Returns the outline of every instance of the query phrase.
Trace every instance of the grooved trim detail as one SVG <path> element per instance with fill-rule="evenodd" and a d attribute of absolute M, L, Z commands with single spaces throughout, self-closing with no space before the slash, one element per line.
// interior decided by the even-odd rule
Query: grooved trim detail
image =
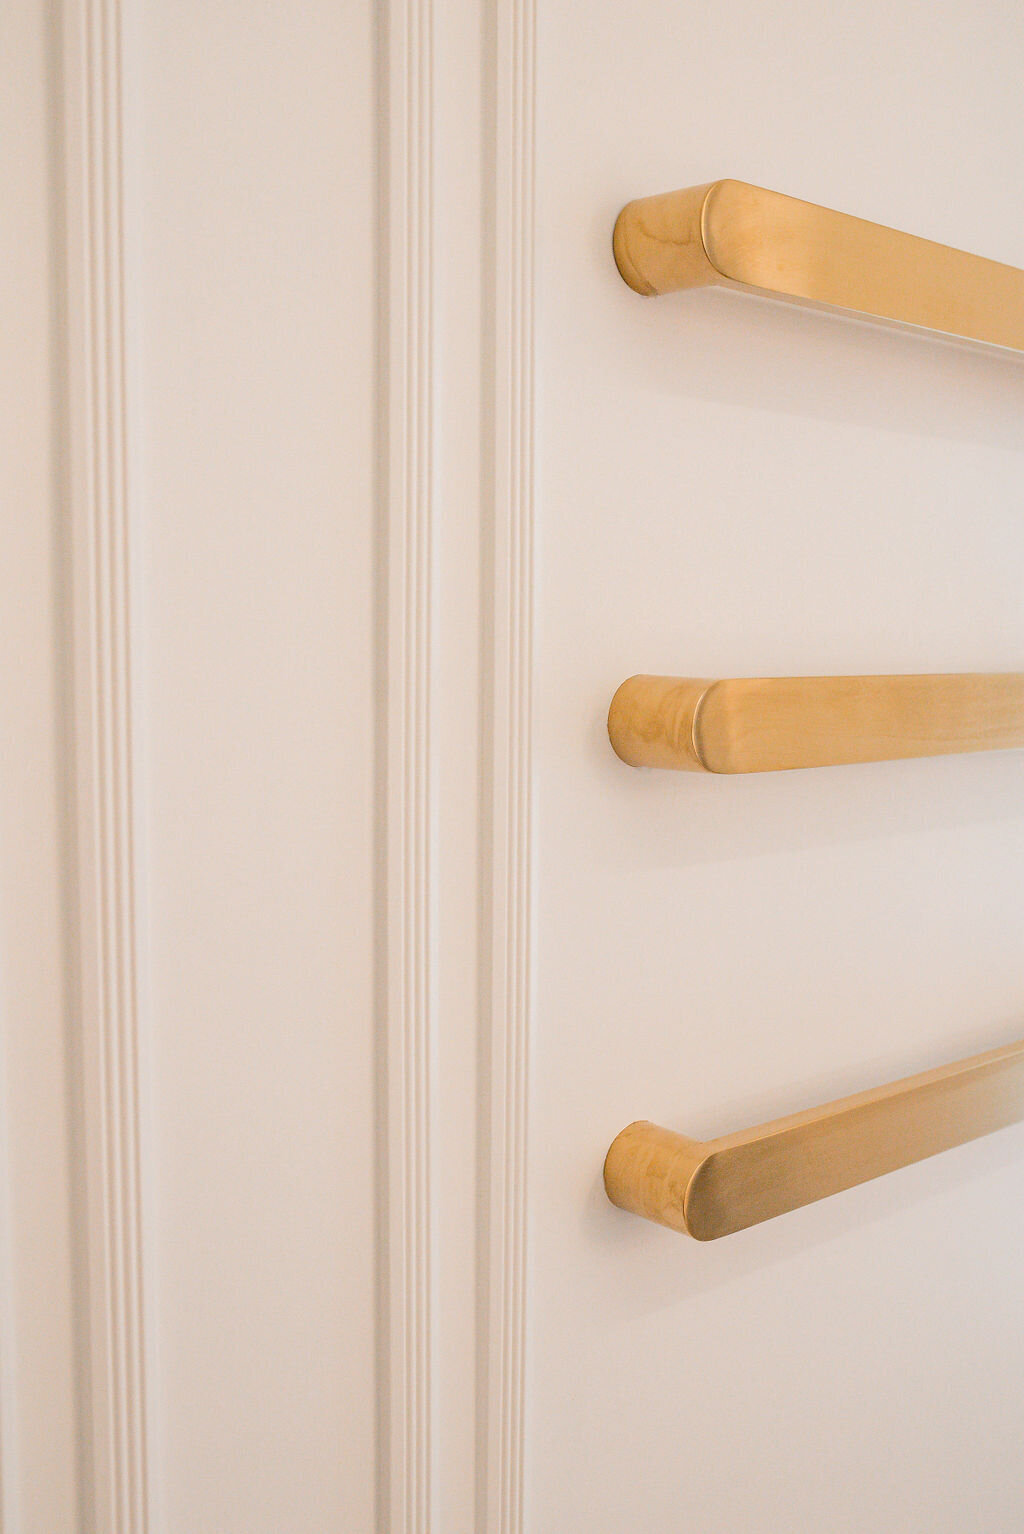
<path fill-rule="evenodd" d="M 492 735 L 490 1002 L 488 1056 L 490 1069 L 489 1164 L 489 1247 L 486 1260 L 487 1307 L 485 1431 L 482 1526 L 492 1534 L 522 1534 L 524 1526 L 524 1386 L 526 1307 L 527 1121 L 531 930 L 531 765 L 534 421 L 533 400 L 534 302 L 535 0 L 495 4 L 494 279 L 494 483 Z"/>
<path fill-rule="evenodd" d="M 384 228 L 387 267 L 383 345 L 387 563 L 386 844 L 387 1220 L 387 1392 L 382 1527 L 392 1534 L 430 1534 L 436 1527 L 434 1340 L 436 1301 L 432 1225 L 433 1054 L 436 1023 L 436 903 L 434 726 L 436 501 L 434 484 L 433 189 L 433 14 L 431 0 L 391 0 L 385 17 L 386 130 L 387 138 Z"/>
<path fill-rule="evenodd" d="M 66 0 L 64 11 L 64 77 L 66 205 L 68 498 L 71 558 L 76 860 L 75 930 L 83 1121 L 90 1422 L 82 1428 L 92 1450 L 87 1526 L 114 1534 L 146 1534 L 150 1529 L 143 1183 L 132 691 L 132 524 L 126 415 L 121 11 L 118 0 Z"/>

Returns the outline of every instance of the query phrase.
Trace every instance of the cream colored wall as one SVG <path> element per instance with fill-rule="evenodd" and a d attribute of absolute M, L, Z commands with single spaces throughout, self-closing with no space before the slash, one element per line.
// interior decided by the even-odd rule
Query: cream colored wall
<path fill-rule="evenodd" d="M 1 207 L 0 308 L 4 366 L 0 370 L 0 509 L 3 555 L 0 559 L 0 601 L 5 657 L 0 673 L 0 1032 L 3 1044 L 2 1189 L 0 1193 L 0 1526 L 14 1534 L 46 1534 L 76 1526 L 76 1479 L 71 1163 L 74 1145 L 67 1112 L 74 1074 L 67 1055 L 73 1032 L 66 972 L 66 880 L 69 831 L 64 805 L 68 782 L 62 721 L 68 686 L 62 628 L 66 583 L 62 488 L 58 253 L 52 232 L 60 195 L 52 79 L 57 39 L 44 7 L 26 3 L 9 6 L 0 29 L 0 134 L 7 149 L 0 161 Z"/>
<path fill-rule="evenodd" d="M 378 542 L 376 488 L 377 57 L 372 6 L 65 5 L 63 13 L 25 0 L 4 21 L 4 342 L 2 607 L 7 660 L 0 678 L 0 999 L 4 1076 L 0 1413 L 4 1534 L 278 1533 L 373 1528 L 377 1493 L 377 1176 L 374 905 Z"/>
<path fill-rule="evenodd" d="M 719 1534 L 924 1528 L 981 1534 L 1018 1525 L 1024 1496 L 1013 1449 L 1022 1410 L 1021 1131 L 1017 1128 L 706 1248 L 609 1209 L 600 1186 L 601 1157 L 614 1134 L 640 1117 L 704 1139 L 1019 1037 L 1024 1003 L 1020 949 L 1024 821 L 1018 753 L 725 779 L 627 769 L 608 751 L 603 719 L 613 689 L 630 673 L 723 676 L 1018 669 L 1024 654 L 1021 364 L 719 291 L 640 300 L 615 275 L 608 240 L 618 206 L 633 197 L 730 175 L 1021 265 L 1024 257 L 1016 180 L 1023 25 L 1013 5 L 950 5 L 930 18 L 893 6 L 681 7 L 657 1 L 591 10 L 585 29 L 571 6 L 544 6 L 540 33 L 538 378 L 543 403 L 538 477 L 537 926 L 531 1141 L 532 1253 L 531 1528 Z"/>
<path fill-rule="evenodd" d="M 4 1534 L 397 1534 L 916 1529 L 984 1534 L 1020 1524 L 1019 1160 L 1016 1128 L 706 1248 L 609 1206 L 599 1176 L 607 1143 L 638 1115 L 705 1137 L 997 1044 L 1020 1033 L 1021 761 L 1011 753 L 722 780 L 628 770 L 610 751 L 603 718 L 616 684 L 635 670 L 698 675 L 1020 669 L 1021 430 L 1024 372 L 1016 361 L 711 291 L 640 301 L 614 272 L 610 228 L 626 199 L 726 173 L 1024 265 L 1015 189 L 1021 20 L 1009 4 L 953 5 L 923 18 L 889 8 L 611 6 L 504 0 L 180 4 L 127 0 L 22 0 L 5 23 L 6 200 L 14 210 L 0 297 L 13 366 L 5 371 L 3 617 L 14 663 L 0 677 L 0 990 L 5 1106 L 0 1402 Z"/>
<path fill-rule="evenodd" d="M 370 1529 L 375 1491 L 374 1094 L 374 454 L 374 53 L 370 6 L 144 6 L 135 21 L 134 54 L 140 502 L 144 508 L 141 596 L 145 675 L 146 826 L 154 1119 L 154 1189 L 163 1513 L 167 1528 L 203 1532 Z"/>

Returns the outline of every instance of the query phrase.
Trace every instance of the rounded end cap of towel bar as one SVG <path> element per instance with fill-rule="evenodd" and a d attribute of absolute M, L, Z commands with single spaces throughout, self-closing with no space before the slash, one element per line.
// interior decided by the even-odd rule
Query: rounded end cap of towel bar
<path fill-rule="evenodd" d="M 652 284 L 645 279 L 634 263 L 630 251 L 630 234 L 634 224 L 634 203 L 629 203 L 621 210 L 616 220 L 613 233 L 613 254 L 618 271 L 625 282 L 633 291 L 644 297 L 656 296 L 656 290 Z"/>
<path fill-rule="evenodd" d="M 613 248 L 618 269 L 626 284 L 643 296 L 652 296 L 717 282 L 723 278 L 709 259 L 705 236 L 705 206 L 717 188 L 735 183 L 711 182 L 700 186 L 634 200 L 619 212 L 613 235 Z"/>
<path fill-rule="evenodd" d="M 636 1121 L 625 1128 L 611 1144 L 604 1163 L 604 1183 L 608 1199 L 618 1207 L 702 1240 L 710 1238 L 689 1225 L 687 1207 L 689 1194 L 695 1177 L 707 1156 L 707 1150 L 704 1145 L 647 1121 Z"/>
<path fill-rule="evenodd" d="M 712 771 L 702 751 L 698 726 L 702 701 L 715 684 L 711 679 L 667 677 L 638 674 L 622 683 L 612 698 L 608 716 L 609 739 L 617 755 L 629 765 L 696 771 Z"/>

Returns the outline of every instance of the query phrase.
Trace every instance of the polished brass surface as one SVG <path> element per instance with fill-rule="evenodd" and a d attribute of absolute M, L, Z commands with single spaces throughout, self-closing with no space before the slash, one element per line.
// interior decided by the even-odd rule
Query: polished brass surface
<path fill-rule="evenodd" d="M 1024 673 L 947 674 L 721 679 L 633 676 L 621 685 L 611 703 L 608 719 L 609 738 L 617 754 L 631 765 L 731 774 L 770 771 L 1009 748 L 1024 746 Z"/>
<path fill-rule="evenodd" d="M 607 1195 L 615 1205 L 703 1241 L 734 1233 L 1012 1124 L 1024 1117 L 1024 1040 L 766 1124 L 701 1143 L 645 1121 L 630 1124 L 614 1141 L 605 1160 L 604 1176 Z"/>
<path fill-rule="evenodd" d="M 921 328 L 970 341 L 1024 351 L 1024 270 L 739 181 L 719 180 L 697 187 L 629 202 L 617 217 L 613 245 L 621 277 L 637 292 L 649 296 L 694 286 L 725 285 L 797 303 L 833 308 L 882 321 Z"/>

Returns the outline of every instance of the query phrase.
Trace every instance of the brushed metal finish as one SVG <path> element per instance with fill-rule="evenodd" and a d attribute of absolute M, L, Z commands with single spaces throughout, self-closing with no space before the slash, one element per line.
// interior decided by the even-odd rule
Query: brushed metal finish
<path fill-rule="evenodd" d="M 805 305 L 837 309 L 881 321 L 929 330 L 973 342 L 1024 351 L 1024 270 L 759 187 L 729 179 L 629 202 L 618 215 L 612 245 L 622 278 L 636 291 L 648 297 L 694 286 L 725 285 Z"/>
<path fill-rule="evenodd" d="M 611 1145 L 603 1168 L 608 1199 L 619 1207 L 703 1241 L 734 1233 L 1012 1124 L 1024 1117 L 1024 1045 L 1021 1041 L 772 1122 L 701 1143 L 642 1120 L 626 1127 Z"/>
<path fill-rule="evenodd" d="M 772 771 L 1010 748 L 1024 746 L 1024 673 L 945 674 L 730 679 L 682 678 L 637 675 L 624 682 L 613 697 L 608 716 L 609 738 L 618 756 L 630 765 L 730 774 Z"/>

